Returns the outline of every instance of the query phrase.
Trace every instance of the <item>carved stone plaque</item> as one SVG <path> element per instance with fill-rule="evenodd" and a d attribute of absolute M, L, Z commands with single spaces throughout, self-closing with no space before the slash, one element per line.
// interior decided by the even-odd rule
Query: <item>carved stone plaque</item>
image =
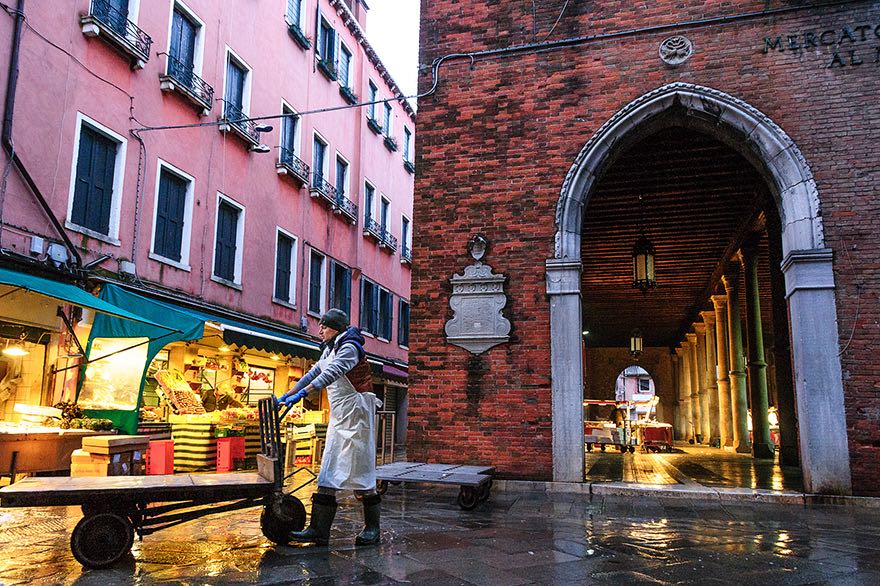
<path fill-rule="evenodd" d="M 506 304 L 506 297 L 503 291 L 503 285 L 506 279 L 505 275 L 494 275 L 490 267 L 478 261 L 465 268 L 463 275 L 454 275 L 450 280 L 453 290 L 449 305 L 455 313 L 452 319 L 446 323 L 445 330 L 448 342 L 466 349 L 473 354 L 481 354 L 490 348 L 508 341 L 511 324 L 500 312 Z"/>

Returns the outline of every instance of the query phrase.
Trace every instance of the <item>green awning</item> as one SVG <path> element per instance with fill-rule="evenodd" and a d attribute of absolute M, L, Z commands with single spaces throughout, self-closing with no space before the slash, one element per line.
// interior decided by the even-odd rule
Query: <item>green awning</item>
<path fill-rule="evenodd" d="M 168 331 L 179 331 L 176 327 L 158 324 L 103 300 L 73 285 L 6 269 L 0 268 L 0 285 L 6 285 L 13 288 L 8 291 L 0 290 L 0 295 L 8 299 L 20 290 L 37 294 L 66 303 L 90 309 L 99 313 L 142 323 Z"/>

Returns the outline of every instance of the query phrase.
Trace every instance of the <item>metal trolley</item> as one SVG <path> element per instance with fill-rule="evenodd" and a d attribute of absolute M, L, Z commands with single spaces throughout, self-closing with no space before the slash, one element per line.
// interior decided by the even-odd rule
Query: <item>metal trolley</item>
<path fill-rule="evenodd" d="M 289 408 L 280 413 L 271 397 L 259 401 L 261 452 L 258 456 L 258 473 L 196 474 L 70 478 L 66 477 L 28 478 L 18 483 L 0 489 L 0 507 L 81 506 L 83 516 L 72 532 L 70 542 L 73 555 L 83 566 L 95 569 L 109 567 L 131 550 L 135 533 L 140 537 L 210 514 L 258 506 L 263 506 L 260 519 L 262 532 L 271 541 L 278 544 L 288 544 L 290 532 L 301 530 L 305 524 L 306 513 L 302 503 L 294 494 L 283 492 L 284 474 L 284 447 L 281 442 L 280 423 Z"/>

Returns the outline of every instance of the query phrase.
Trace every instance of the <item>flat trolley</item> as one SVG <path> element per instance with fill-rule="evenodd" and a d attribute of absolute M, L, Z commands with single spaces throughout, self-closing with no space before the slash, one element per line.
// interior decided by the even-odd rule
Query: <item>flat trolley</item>
<path fill-rule="evenodd" d="M 413 462 L 397 462 L 377 467 L 376 471 L 377 483 L 377 490 L 381 495 L 386 492 L 389 484 L 398 485 L 407 482 L 459 485 L 460 489 L 457 499 L 458 505 L 465 510 L 472 510 L 480 503 L 488 499 L 492 485 L 492 474 L 496 468 L 485 466 L 442 464 L 432 464 Z"/>
<path fill-rule="evenodd" d="M 284 456 L 280 436 L 280 421 L 287 412 L 279 413 L 272 398 L 259 401 L 261 446 L 257 473 L 189 474 L 150 476 L 85 477 L 80 478 L 60 477 L 28 478 L 0 490 L 0 507 L 81 506 L 83 517 L 73 530 L 70 541 L 73 556 L 84 566 L 95 569 L 109 567 L 131 550 L 135 533 L 140 537 L 210 514 L 258 506 L 263 506 L 260 520 L 263 534 L 277 544 L 288 544 L 290 532 L 301 530 L 305 524 L 305 510 L 300 500 L 292 494 L 283 492 L 284 473 L 283 468 Z"/>

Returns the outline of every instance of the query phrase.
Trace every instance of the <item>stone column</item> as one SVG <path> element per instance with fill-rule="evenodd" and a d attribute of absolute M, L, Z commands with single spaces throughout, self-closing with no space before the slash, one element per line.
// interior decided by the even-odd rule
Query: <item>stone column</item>
<path fill-rule="evenodd" d="M 584 482 L 583 383 L 581 352 L 582 324 L 580 291 L 581 265 L 580 260 L 560 259 L 546 260 L 547 292 L 550 298 L 550 336 L 551 364 L 553 480 L 563 482 Z"/>
<path fill-rule="evenodd" d="M 710 445 L 714 447 L 721 447 L 719 400 L 717 380 L 716 336 L 715 315 L 714 311 L 702 311 L 701 315 L 706 327 L 706 369 L 710 431 Z"/>
<path fill-rule="evenodd" d="M 684 439 L 683 432 L 685 428 L 682 422 L 682 416 L 680 398 L 680 369 L 679 358 L 674 352 L 671 357 L 672 375 L 672 387 L 674 391 L 673 414 L 673 427 L 675 439 Z"/>
<path fill-rule="evenodd" d="M 706 357 L 706 328 L 704 323 L 695 323 L 693 326 L 697 335 L 696 360 L 698 372 L 699 389 L 701 422 L 701 431 L 704 444 L 710 445 L 711 439 L 711 433 L 708 390 L 708 385 Z"/>
<path fill-rule="evenodd" d="M 830 249 L 791 251 L 782 264 L 789 307 L 793 366 L 799 425 L 799 441 L 805 492 L 810 493 L 839 494 L 851 494 L 852 490 L 841 367 L 832 264 L 833 254 Z"/>
<path fill-rule="evenodd" d="M 723 276 L 722 280 L 728 297 L 728 325 L 729 343 L 731 400 L 732 404 L 733 422 L 734 448 L 739 453 L 751 453 L 751 448 L 748 429 L 748 406 L 746 390 L 746 373 L 744 369 L 739 295 L 738 286 L 738 275 L 733 277 Z"/>
<path fill-rule="evenodd" d="M 729 375 L 729 357 L 727 323 L 727 295 L 712 295 L 711 299 L 714 305 L 716 326 L 718 403 L 719 407 L 719 423 L 721 447 L 733 447 L 733 429 Z"/>
<path fill-rule="evenodd" d="M 691 402 L 691 386 L 689 352 L 689 344 L 683 341 L 676 350 L 676 353 L 679 358 L 680 370 L 680 397 L 679 402 L 681 406 L 684 428 L 685 432 L 683 437 L 684 441 L 695 440 L 695 430 L 692 405 Z"/>
<path fill-rule="evenodd" d="M 692 333 L 688 333 L 685 338 L 688 340 L 687 355 L 690 383 L 690 395 L 692 416 L 695 439 L 695 443 L 702 443 L 704 440 L 702 433 L 702 417 L 699 393 L 700 388 L 697 361 L 696 362 L 697 349 L 696 334 Z"/>
<path fill-rule="evenodd" d="M 759 280 L 758 279 L 758 250 L 752 246 L 745 246 L 740 253 L 745 273 L 746 301 L 748 328 L 748 347 L 749 355 L 748 368 L 749 376 L 748 380 L 752 407 L 751 411 L 753 434 L 752 450 L 755 458 L 774 458 L 774 445 L 771 441 L 768 418 L 768 388 L 761 316 Z"/>

